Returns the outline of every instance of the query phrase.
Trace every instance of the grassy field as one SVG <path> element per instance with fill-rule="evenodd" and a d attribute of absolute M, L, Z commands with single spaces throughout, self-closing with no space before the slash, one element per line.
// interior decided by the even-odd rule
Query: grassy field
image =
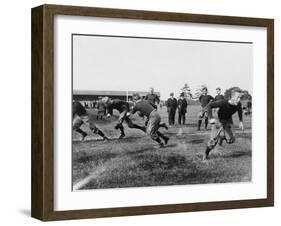
<path fill-rule="evenodd" d="M 97 125 L 111 140 L 107 142 L 102 141 L 97 135 L 90 134 L 85 141 L 81 142 L 79 133 L 73 132 L 73 166 L 73 190 L 86 189 L 95 189 L 110 188 L 173 185 L 236 182 L 247 182 L 251 181 L 251 159 L 252 153 L 251 136 L 251 116 L 244 116 L 244 124 L 245 130 L 243 133 L 236 128 L 236 142 L 230 145 L 224 143 L 222 147 L 218 146 L 210 153 L 210 160 L 202 161 L 202 156 L 205 150 L 207 142 L 209 138 L 210 130 L 197 131 L 197 115 L 200 108 L 198 105 L 188 106 L 187 120 L 187 124 L 183 126 L 177 125 L 170 127 L 168 131 L 162 128 L 160 130 L 170 138 L 168 145 L 163 148 L 159 148 L 155 142 L 151 140 L 149 136 L 138 130 L 128 128 L 124 123 L 126 136 L 123 140 L 118 140 L 119 130 L 114 129 L 119 113 L 115 112 L 115 117 L 98 121 L 95 120 L 95 110 L 91 110 L 91 120 L 94 120 Z M 162 117 L 162 121 L 167 122 L 167 117 L 166 108 L 163 107 L 160 111 Z M 133 116 L 133 120 L 137 123 L 143 125 L 145 121 L 137 116 Z M 234 116 L 234 124 L 237 128 L 238 122 L 237 115 Z M 85 126 L 84 129 L 91 133 Z"/>

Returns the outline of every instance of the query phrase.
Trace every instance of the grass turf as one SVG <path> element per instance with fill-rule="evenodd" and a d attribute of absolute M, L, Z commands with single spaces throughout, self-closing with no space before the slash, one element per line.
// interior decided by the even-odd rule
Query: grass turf
<path fill-rule="evenodd" d="M 107 142 L 102 142 L 97 135 L 91 134 L 83 142 L 79 141 L 80 135 L 74 132 L 73 133 L 72 167 L 73 185 L 75 189 L 93 189 L 152 186 L 194 184 L 237 182 L 251 182 L 251 117 L 244 117 L 245 134 L 237 131 L 235 143 L 230 145 L 224 143 L 222 147 L 218 146 L 211 152 L 209 161 L 202 161 L 202 156 L 205 150 L 206 144 L 209 138 L 210 131 L 197 131 L 197 116 L 200 106 L 188 106 L 187 119 L 187 124 L 183 126 L 177 125 L 170 127 L 168 131 L 162 128 L 160 130 L 170 138 L 168 145 L 163 148 L 158 148 L 157 144 L 141 131 L 129 128 L 125 125 L 126 138 L 118 141 L 119 131 L 114 129 L 119 114 L 115 111 L 115 116 L 109 119 L 95 121 L 96 112 L 92 109 L 90 120 L 94 120 L 97 125 L 111 140 Z M 162 121 L 167 122 L 167 115 L 165 107 L 159 110 L 162 117 Z M 145 121 L 137 116 L 133 116 L 134 122 L 143 125 Z M 234 124 L 238 126 L 238 120 L 236 114 L 234 117 Z M 82 128 L 89 132 L 87 127 Z"/>

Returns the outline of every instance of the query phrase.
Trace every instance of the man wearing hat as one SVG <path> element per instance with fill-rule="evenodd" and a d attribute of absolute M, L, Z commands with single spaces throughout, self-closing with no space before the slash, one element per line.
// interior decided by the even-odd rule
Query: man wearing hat
<path fill-rule="evenodd" d="M 185 123 L 186 118 L 185 118 L 187 106 L 187 102 L 185 98 L 184 99 L 184 94 L 183 91 L 180 95 L 180 97 L 178 101 L 178 124 L 181 124 L 182 121 L 182 124 L 186 124 Z"/>
<path fill-rule="evenodd" d="M 174 125 L 175 123 L 175 117 L 176 111 L 178 104 L 177 105 L 177 100 L 174 96 L 174 92 L 170 93 L 170 97 L 167 101 L 167 109 L 168 113 L 169 125 Z"/>

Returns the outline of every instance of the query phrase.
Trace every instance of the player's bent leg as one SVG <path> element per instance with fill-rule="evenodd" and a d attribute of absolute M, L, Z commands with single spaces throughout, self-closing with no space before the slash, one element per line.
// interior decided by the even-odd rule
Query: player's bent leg
<path fill-rule="evenodd" d="M 233 137 L 229 139 L 226 139 L 226 143 L 231 144 L 235 142 L 235 137 Z"/>
<path fill-rule="evenodd" d="M 159 145 L 161 147 L 164 145 L 160 138 L 159 137 L 153 126 L 149 126 L 148 124 L 147 134 L 148 132 L 152 140 L 156 141 Z"/>
<path fill-rule="evenodd" d="M 125 134 L 123 124 L 118 123 L 115 127 L 115 129 L 120 129 L 121 135 L 120 133 L 119 139 L 121 139 L 125 137 Z"/>
<path fill-rule="evenodd" d="M 212 139 L 211 138 L 208 142 L 204 155 L 204 159 L 206 160 L 209 159 L 209 155 L 211 151 L 212 150 L 214 149 L 218 142 L 218 140 Z"/>
<path fill-rule="evenodd" d="M 231 144 L 235 142 L 235 137 L 232 131 L 232 127 L 233 127 L 231 123 L 229 123 L 224 126 L 225 137 L 226 143 Z"/>
<path fill-rule="evenodd" d="M 147 131 L 147 132 L 150 136 L 152 140 L 156 141 L 159 145 L 161 147 L 165 146 L 164 145 L 160 138 L 159 137 L 157 132 L 159 127 L 160 122 L 161 120 L 159 115 L 157 114 L 151 116 L 148 122 Z"/>
<path fill-rule="evenodd" d="M 80 128 L 84 122 L 83 121 L 79 116 L 76 116 L 73 121 L 73 130 L 81 134 L 82 136 L 82 142 L 88 134 Z"/>
<path fill-rule="evenodd" d="M 146 132 L 146 127 L 144 126 L 140 126 L 136 124 L 135 124 L 131 121 L 132 120 L 127 117 L 125 120 L 129 128 L 133 128 L 141 130 L 144 132 Z"/>
<path fill-rule="evenodd" d="M 88 134 L 86 132 L 79 128 L 77 128 L 74 130 L 82 135 L 82 137 L 81 141 L 83 141 Z"/>
<path fill-rule="evenodd" d="M 168 129 L 168 127 L 166 123 L 165 122 L 161 122 L 159 125 L 159 129 L 161 127 L 166 129 L 167 131 Z"/>
<path fill-rule="evenodd" d="M 105 134 L 99 129 L 94 125 L 91 125 L 90 128 L 91 129 L 93 133 L 97 134 L 103 138 L 103 140 L 109 140 L 107 136 L 105 136 Z"/>
<path fill-rule="evenodd" d="M 125 120 L 129 117 L 125 116 L 127 115 L 127 111 L 123 111 L 122 113 L 121 111 L 118 122 L 120 124 L 122 124 L 124 121 Z"/>
<path fill-rule="evenodd" d="M 168 137 L 161 133 L 162 132 L 157 131 L 157 135 L 163 139 L 166 145 L 168 143 L 169 139 Z"/>
<path fill-rule="evenodd" d="M 218 130 L 215 124 L 212 124 L 211 127 L 211 131 L 210 140 L 208 141 L 206 149 L 204 155 L 204 159 L 209 159 L 209 153 L 210 153 L 212 149 L 214 149 L 217 144 L 219 140 L 220 135 L 221 137 L 221 131 L 222 133 L 223 129 L 221 126 Z"/>

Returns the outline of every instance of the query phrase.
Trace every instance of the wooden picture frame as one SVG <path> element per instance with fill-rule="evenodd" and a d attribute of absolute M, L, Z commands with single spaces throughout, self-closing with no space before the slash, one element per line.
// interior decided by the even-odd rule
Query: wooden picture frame
<path fill-rule="evenodd" d="M 91 218 L 152 214 L 174 213 L 180 212 L 246 208 L 274 206 L 274 19 L 236 17 L 193 14 L 161 12 L 129 10 L 123 9 L 98 8 L 56 5 L 43 5 L 32 9 L 32 118 L 32 191 L 31 213 L 32 217 L 45 221 L 58 220 Z M 54 211 L 54 140 L 53 136 L 54 124 L 54 26 L 54 15 L 63 15 L 127 19 L 162 21 L 170 22 L 215 24 L 222 25 L 231 25 L 263 27 L 267 29 L 267 161 L 267 198 L 261 199 L 257 199 L 195 203 L 183 203 L 164 205 L 143 206 L 114 208 L 84 209 L 79 210 L 59 211 Z"/>

